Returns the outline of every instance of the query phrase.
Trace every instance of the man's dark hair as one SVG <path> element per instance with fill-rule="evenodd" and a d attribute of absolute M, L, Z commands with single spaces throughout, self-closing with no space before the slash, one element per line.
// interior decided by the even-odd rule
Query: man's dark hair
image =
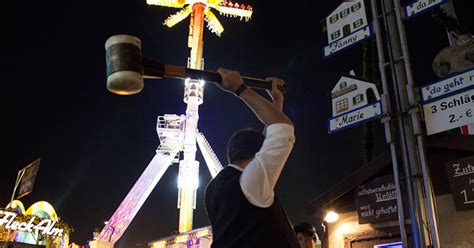
<path fill-rule="evenodd" d="M 240 130 L 233 134 L 229 141 L 228 146 L 228 158 L 230 163 L 236 163 L 248 159 L 252 158 L 260 149 L 263 143 L 265 137 L 262 132 L 251 128 L 249 128 Z"/>
<path fill-rule="evenodd" d="M 305 237 L 309 237 L 314 239 L 315 240 L 316 238 L 315 233 L 315 229 L 313 225 L 311 223 L 307 222 L 302 222 L 294 226 L 294 229 L 295 233 L 302 233 Z"/>

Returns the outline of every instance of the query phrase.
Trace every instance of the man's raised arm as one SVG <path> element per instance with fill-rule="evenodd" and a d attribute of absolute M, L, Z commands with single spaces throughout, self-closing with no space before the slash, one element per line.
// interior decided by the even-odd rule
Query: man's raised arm
<path fill-rule="evenodd" d="M 260 95 L 250 88 L 246 87 L 241 77 L 239 72 L 219 68 L 217 72 L 221 75 L 222 79 L 222 84 L 219 86 L 224 90 L 234 94 L 244 101 L 255 114 L 260 121 L 267 126 L 277 123 L 285 123 L 290 125 L 294 125 L 289 118 L 277 107 L 269 101 Z M 274 81 L 278 79 L 272 78 L 268 78 Z M 275 83 L 273 87 L 276 87 Z"/>

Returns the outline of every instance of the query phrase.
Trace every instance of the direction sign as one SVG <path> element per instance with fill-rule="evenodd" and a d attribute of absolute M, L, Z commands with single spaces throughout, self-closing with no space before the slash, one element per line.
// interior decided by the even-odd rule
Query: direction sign
<path fill-rule="evenodd" d="M 412 18 L 418 15 L 428 11 L 442 4 L 444 4 L 448 2 L 448 0 L 416 0 L 411 3 L 404 6 L 405 18 L 407 20 Z"/>
<path fill-rule="evenodd" d="M 445 97 L 450 94 L 453 94 L 459 91 L 467 88 L 474 87 L 474 68 L 467 69 L 468 70 L 451 75 L 449 78 L 445 78 L 438 81 L 433 82 L 426 86 L 420 87 L 420 93 L 421 99 L 423 103 L 430 101 L 433 101 L 440 98 Z"/>
<path fill-rule="evenodd" d="M 354 1 L 341 3 L 326 19 L 326 23 L 328 40 L 328 45 L 323 48 L 324 58 L 338 52 L 357 43 L 370 36 L 372 32 L 367 20 L 364 2 L 363 0 L 358 0 Z"/>
<path fill-rule="evenodd" d="M 373 119 L 381 116 L 383 112 L 379 94 L 375 84 L 371 83 L 359 78 L 351 76 L 342 76 L 331 92 L 332 98 L 332 113 L 333 117 L 328 120 L 328 133 L 332 133 Z"/>
<path fill-rule="evenodd" d="M 425 117 L 425 123 L 427 130 L 427 134 L 430 135 L 462 126 L 470 123 L 474 123 L 474 88 L 468 88 L 468 91 L 461 92 L 423 105 L 423 109 Z"/>

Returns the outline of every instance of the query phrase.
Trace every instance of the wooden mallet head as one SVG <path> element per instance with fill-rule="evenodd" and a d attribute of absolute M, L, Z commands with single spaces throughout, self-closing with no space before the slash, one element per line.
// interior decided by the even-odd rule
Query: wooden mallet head
<path fill-rule="evenodd" d="M 144 69 L 142 60 L 141 47 L 141 42 L 139 38 L 128 35 L 116 35 L 111 37 L 105 42 L 106 55 L 107 77 L 107 89 L 115 94 L 124 95 L 130 95 L 138 93 L 141 91 L 144 85 L 143 78 L 143 73 Z"/>

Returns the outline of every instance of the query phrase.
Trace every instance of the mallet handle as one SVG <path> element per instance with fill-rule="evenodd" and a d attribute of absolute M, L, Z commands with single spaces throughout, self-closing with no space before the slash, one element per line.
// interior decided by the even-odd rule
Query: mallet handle
<path fill-rule="evenodd" d="M 219 84 L 223 81 L 219 73 L 211 71 L 198 70 L 186 68 L 186 73 L 187 77 L 194 79 L 201 79 Z M 270 81 L 265 80 L 257 78 L 242 76 L 244 83 L 248 86 L 252 88 L 259 89 L 271 89 L 272 86 L 272 82 Z M 288 89 L 286 84 L 281 87 L 278 88 L 283 92 L 286 92 Z"/>
<path fill-rule="evenodd" d="M 147 58 L 143 58 L 144 70 L 144 77 L 152 78 L 163 77 L 183 79 L 187 78 L 196 79 L 201 79 L 209 82 L 213 82 L 219 84 L 222 82 L 222 78 L 217 72 L 201 70 L 192 69 L 179 66 L 170 65 L 166 64 L 162 64 L 156 61 Z M 242 78 L 247 86 L 257 89 L 271 89 L 272 82 L 265 80 L 257 78 L 242 76 Z M 288 87 L 286 84 L 278 88 L 283 92 L 287 92 Z"/>

